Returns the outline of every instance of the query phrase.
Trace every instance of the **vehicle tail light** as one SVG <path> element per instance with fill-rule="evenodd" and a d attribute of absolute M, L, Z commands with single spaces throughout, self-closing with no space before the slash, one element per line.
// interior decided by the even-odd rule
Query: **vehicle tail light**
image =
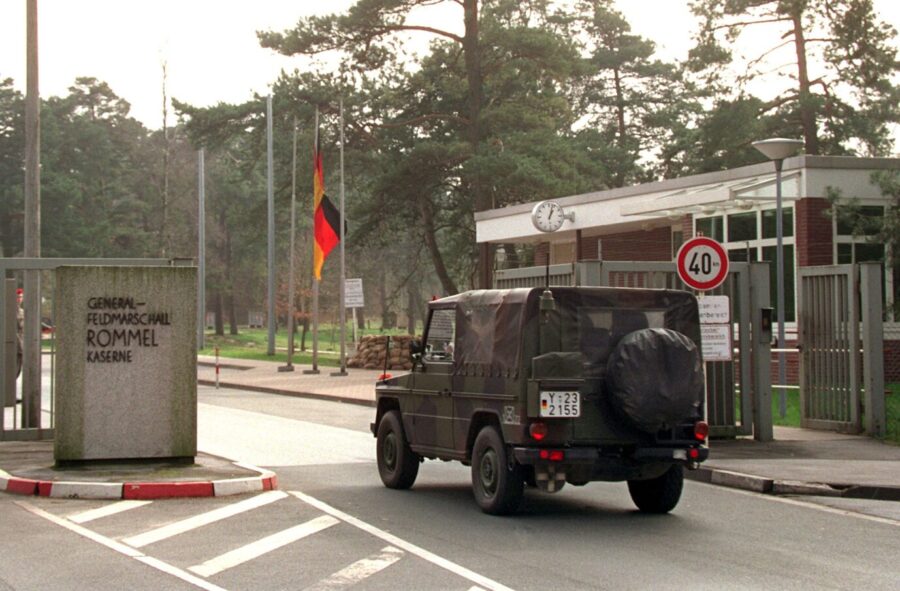
<path fill-rule="evenodd" d="M 690 459 L 695 460 L 699 458 L 700 454 L 699 450 L 695 448 L 693 448 L 689 450 L 689 455 Z"/>
<path fill-rule="evenodd" d="M 530 425 L 529 430 L 530 435 L 534 440 L 538 441 L 542 441 L 546 437 L 547 433 L 547 427 L 545 423 L 539 422 L 535 422 Z"/>
<path fill-rule="evenodd" d="M 554 450 L 542 449 L 539 453 L 540 459 L 544 460 L 548 460 L 552 462 L 560 462 L 564 461 L 565 457 L 564 450 Z"/>
<path fill-rule="evenodd" d="M 707 439 L 709 431 L 709 425 L 704 421 L 698 421 L 694 426 L 694 437 L 699 441 L 704 441 Z"/>

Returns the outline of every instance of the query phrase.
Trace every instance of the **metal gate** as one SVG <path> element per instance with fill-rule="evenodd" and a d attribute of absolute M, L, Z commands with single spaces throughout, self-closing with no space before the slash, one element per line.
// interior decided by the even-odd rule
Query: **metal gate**
<path fill-rule="evenodd" d="M 770 344 L 768 340 L 752 339 L 751 334 L 760 334 L 761 316 L 755 311 L 769 307 L 768 266 L 764 263 L 736 263 L 730 263 L 730 272 L 722 286 L 708 294 L 729 296 L 736 356 L 732 362 L 706 362 L 707 412 L 712 437 L 727 437 L 755 434 L 757 439 L 768 440 L 772 439 L 770 358 Z M 589 261 L 578 263 L 495 271 L 495 288 L 537 287 L 548 285 L 570 285 L 685 289 L 677 275 L 675 264 L 670 262 L 618 262 Z"/>
<path fill-rule="evenodd" d="M 0 371 L 0 441 L 27 441 L 52 439 L 54 435 L 54 396 L 53 369 L 55 358 L 55 336 L 48 340 L 49 350 L 37 349 L 40 354 L 32 361 L 25 354 L 21 378 L 17 380 L 15 363 L 16 347 L 15 335 L 16 327 L 15 279 L 6 279 L 0 283 Z M 72 258 L 0 258 L 0 280 L 12 274 L 30 271 L 46 272 L 47 276 L 38 282 L 38 300 L 52 302 L 55 296 L 54 282 L 56 269 L 62 266 L 181 266 L 194 264 L 191 259 L 94 259 Z M 24 318 L 26 339 L 29 332 L 29 324 L 42 322 L 40 318 L 29 318 Z M 47 357 L 51 370 L 44 377 L 42 357 Z"/>
<path fill-rule="evenodd" d="M 875 434 L 883 433 L 884 420 L 883 335 L 880 263 L 799 268 L 798 332 L 800 355 L 800 398 L 802 427 L 853 433 L 859 433 L 863 427 L 861 391 L 865 393 L 866 431 Z"/>

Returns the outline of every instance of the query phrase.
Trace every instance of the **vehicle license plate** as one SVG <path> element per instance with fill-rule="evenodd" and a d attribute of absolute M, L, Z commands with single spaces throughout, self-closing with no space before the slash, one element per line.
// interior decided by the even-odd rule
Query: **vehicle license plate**
<path fill-rule="evenodd" d="M 570 418 L 580 417 L 580 394 L 576 391 L 540 391 L 540 417 L 547 417 Z"/>

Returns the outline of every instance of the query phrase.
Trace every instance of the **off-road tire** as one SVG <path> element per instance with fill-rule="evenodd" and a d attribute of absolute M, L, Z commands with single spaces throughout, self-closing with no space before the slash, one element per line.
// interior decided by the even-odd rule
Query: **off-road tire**
<path fill-rule="evenodd" d="M 510 461 L 507 449 L 500 434 L 494 426 L 485 426 L 478 434 L 474 442 L 471 465 L 471 473 L 474 498 L 481 509 L 486 513 L 496 515 L 503 515 L 515 513 L 521 504 L 524 487 L 524 474 L 521 466 Z"/>
<path fill-rule="evenodd" d="M 420 459 L 409 447 L 398 411 L 393 410 L 384 414 L 378 426 L 376 451 L 378 471 L 382 481 L 386 487 L 394 489 L 409 489 L 415 481 L 418 474 Z"/>
<path fill-rule="evenodd" d="M 668 513 L 678 504 L 683 487 L 683 468 L 679 465 L 673 465 L 664 473 L 660 476 L 649 480 L 628 480 L 628 487 L 632 500 L 641 512 L 659 514 Z"/>

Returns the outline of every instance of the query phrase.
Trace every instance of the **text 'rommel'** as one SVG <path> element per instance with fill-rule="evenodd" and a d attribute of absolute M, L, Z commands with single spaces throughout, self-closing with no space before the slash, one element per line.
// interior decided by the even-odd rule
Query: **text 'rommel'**
<path fill-rule="evenodd" d="M 149 312 L 145 310 L 146 302 L 136 302 L 133 297 L 90 297 L 87 303 L 88 312 L 86 319 L 88 328 L 86 332 L 87 356 L 86 360 L 90 363 L 129 363 L 133 361 L 135 349 L 159 347 L 157 327 L 170 325 L 168 312 Z"/>

